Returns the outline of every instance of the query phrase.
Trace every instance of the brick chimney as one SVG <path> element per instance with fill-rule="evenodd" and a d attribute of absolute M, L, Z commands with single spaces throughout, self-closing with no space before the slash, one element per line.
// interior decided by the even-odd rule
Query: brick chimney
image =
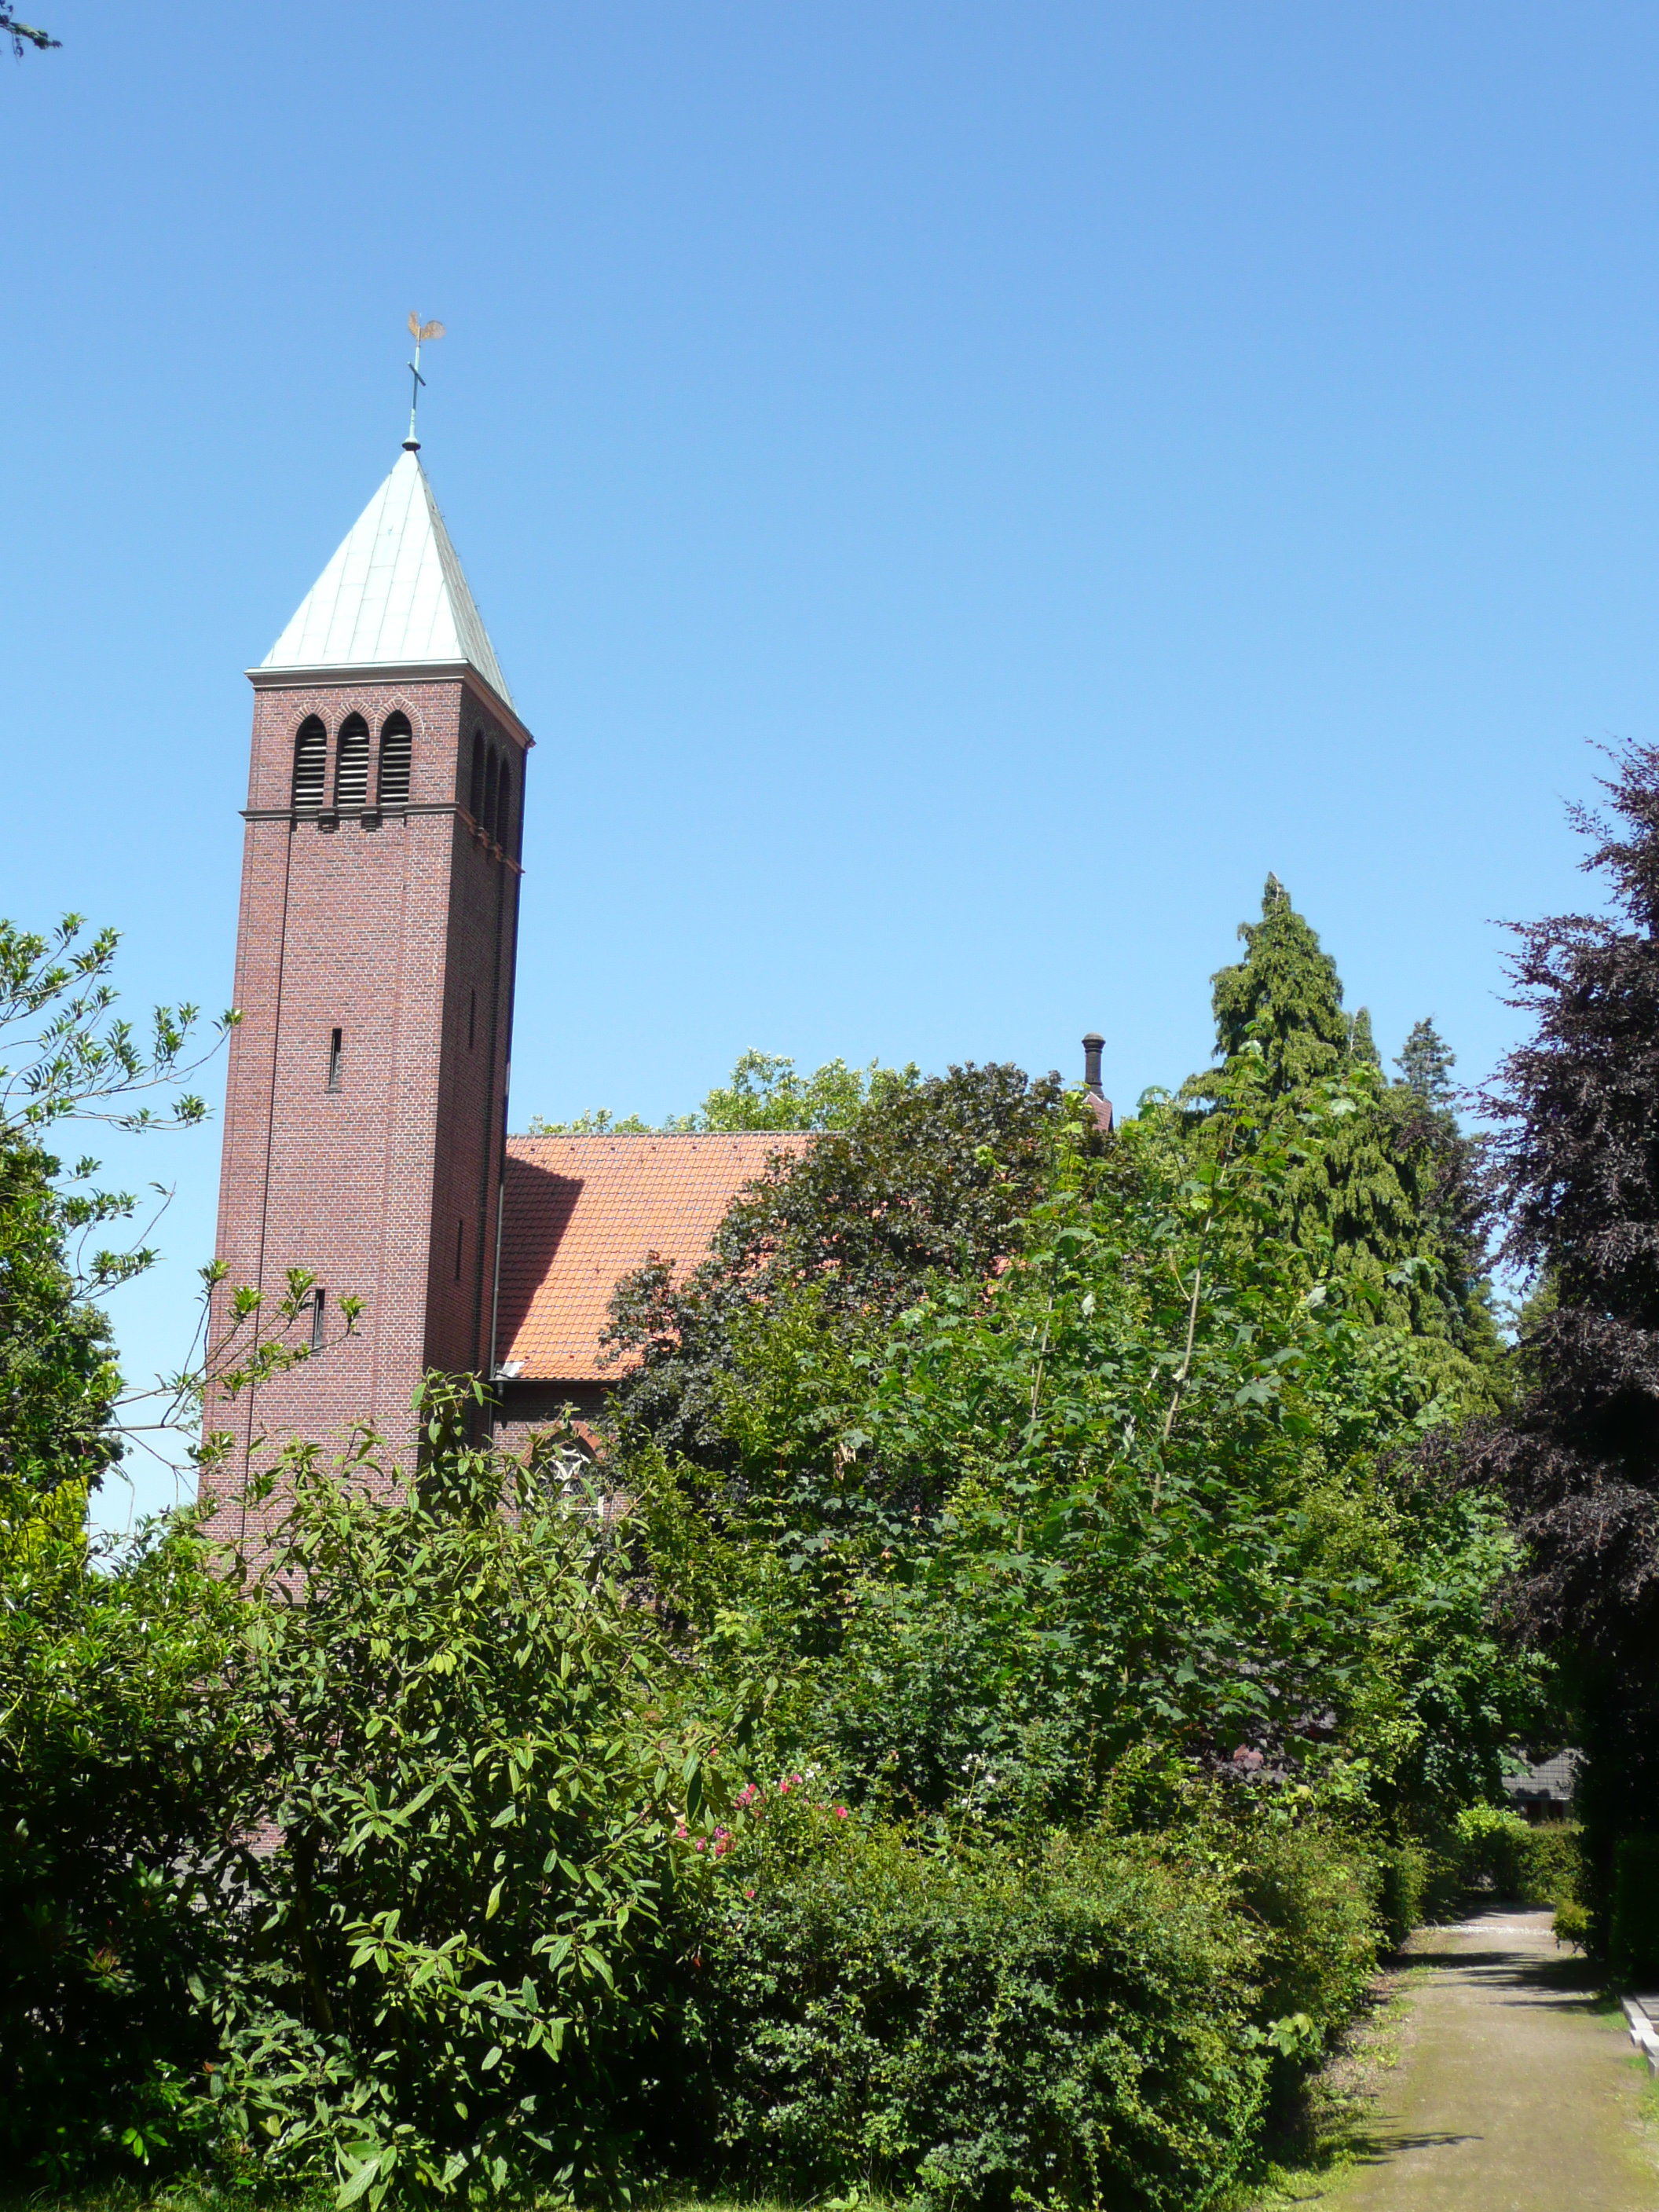
<path fill-rule="evenodd" d="M 1098 1032 L 1090 1032 L 1082 1038 L 1085 1058 L 1085 1086 L 1090 1096 L 1091 1109 L 1097 1126 L 1103 1133 L 1110 1133 L 1114 1126 L 1113 1107 L 1110 1101 L 1104 1096 L 1102 1079 L 1102 1055 L 1105 1040 Z"/>

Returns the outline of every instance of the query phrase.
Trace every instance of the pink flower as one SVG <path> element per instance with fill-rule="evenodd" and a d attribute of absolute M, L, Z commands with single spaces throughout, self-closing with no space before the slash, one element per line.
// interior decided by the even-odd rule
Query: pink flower
<path fill-rule="evenodd" d="M 791 1777 L 793 1785 L 797 1788 L 804 1786 L 804 1778 L 801 1774 L 798 1773 Z"/>
<path fill-rule="evenodd" d="M 779 1785 L 780 1795 L 786 1796 L 789 1793 L 791 1784 L 787 1779 L 781 1782 Z"/>
<path fill-rule="evenodd" d="M 840 1820 L 846 1820 L 848 1816 L 848 1808 L 844 1805 L 837 1805 L 834 1809 L 836 1817 Z"/>
<path fill-rule="evenodd" d="M 714 1856 L 719 1857 L 722 1856 L 731 1849 L 731 1838 L 723 1832 L 717 1837 L 714 1845 Z"/>
<path fill-rule="evenodd" d="M 753 1899 L 756 1893 L 753 1887 L 745 1888 L 744 1893 L 745 1899 Z"/>
<path fill-rule="evenodd" d="M 701 1854 L 706 1850 L 706 1839 L 698 1837 L 696 1840 L 695 1849 Z"/>

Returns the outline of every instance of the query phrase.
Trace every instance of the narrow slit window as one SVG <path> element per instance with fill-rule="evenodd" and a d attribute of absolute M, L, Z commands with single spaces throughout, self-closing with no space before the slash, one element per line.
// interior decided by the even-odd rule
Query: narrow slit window
<path fill-rule="evenodd" d="M 319 810 L 323 801 L 326 767 L 327 737 L 325 726 L 319 717 L 310 716 L 301 726 L 296 738 L 294 760 L 292 805 L 295 811 L 313 811 Z"/>
<path fill-rule="evenodd" d="M 498 779 L 498 758 L 492 748 L 488 756 L 483 823 L 488 833 L 494 836 L 495 832 L 495 814 Z"/>
<path fill-rule="evenodd" d="M 412 750 L 412 731 L 407 716 L 397 712 L 384 724 L 380 738 L 378 787 L 378 798 L 380 806 L 406 805 L 410 796 Z"/>
<path fill-rule="evenodd" d="M 369 762 L 369 734 L 367 724 L 361 715 L 354 714 L 341 726 L 335 781 L 336 809 L 360 811 L 367 805 Z"/>
<path fill-rule="evenodd" d="M 316 1285 L 311 1292 L 311 1348 L 314 1351 L 320 1350 L 324 1346 L 325 1322 L 326 1291 L 323 1286 Z"/>
<path fill-rule="evenodd" d="M 475 822 L 481 822 L 483 805 L 484 773 L 483 740 L 481 734 L 475 735 L 472 754 L 469 810 Z"/>
<path fill-rule="evenodd" d="M 513 775 L 510 763 L 504 759 L 501 763 L 497 797 L 495 836 L 504 852 L 511 854 L 513 851 L 514 794 Z"/>
<path fill-rule="evenodd" d="M 455 1243 L 454 1268 L 454 1280 L 459 1283 L 461 1279 L 464 1237 L 464 1220 L 458 1220 Z"/>
<path fill-rule="evenodd" d="M 343 1030 L 337 1027 L 331 1031 L 326 1089 L 332 1093 L 341 1091 L 343 1066 Z"/>
<path fill-rule="evenodd" d="M 472 1050 L 475 1045 L 476 1028 L 477 997 L 476 988 L 470 991 L 468 1030 L 468 1050 Z"/>

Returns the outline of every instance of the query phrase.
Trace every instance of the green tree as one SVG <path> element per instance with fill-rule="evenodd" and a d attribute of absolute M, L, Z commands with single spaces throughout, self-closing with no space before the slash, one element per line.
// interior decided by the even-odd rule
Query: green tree
<path fill-rule="evenodd" d="M 98 1162 L 85 1156 L 67 1163 L 52 1148 L 58 1131 L 91 1122 L 131 1133 L 195 1127 L 207 1112 L 201 1095 L 185 1087 L 234 1021 L 227 1013 L 192 1057 L 198 1010 L 188 1005 L 155 1007 L 147 1036 L 121 1015 L 112 975 L 119 938 L 109 928 L 88 935 L 81 916 L 69 915 L 49 936 L 0 920 L 0 1476 L 37 1495 L 75 1479 L 91 1487 L 122 1454 L 124 1420 L 134 1411 L 113 1363 L 107 1322 L 96 1301 L 147 1271 L 157 1255 L 147 1241 L 108 1241 L 112 1225 L 135 1218 L 137 1195 L 97 1187 Z"/>
<path fill-rule="evenodd" d="M 1079 1121 L 1003 1275 L 936 1274 L 903 1314 L 849 1345 L 826 1339 L 817 1285 L 740 1321 L 714 1391 L 732 1470 L 717 1488 L 686 1464 L 637 1448 L 623 1479 L 644 1501 L 656 1579 L 715 1673 L 769 1659 L 787 1684 L 778 1713 L 860 1792 L 906 1814 L 946 1818 L 966 1798 L 986 1817 L 1038 1822 L 1086 1817 L 1115 1761 L 1149 1746 L 1215 1770 L 1243 1743 L 1283 1771 L 1300 1770 L 1408 1827 L 1497 1786 L 1500 1749 L 1529 1690 L 1528 1670 L 1504 1662 L 1484 1611 L 1510 1555 L 1493 1516 L 1394 1481 L 1378 1462 L 1447 1418 L 1428 1346 L 1401 1330 L 1376 1327 L 1351 1280 L 1326 1268 L 1310 1292 L 1304 1252 L 1283 1235 L 1285 1186 L 1298 1175 L 1314 1101 L 1271 1091 L 1261 1060 L 1241 1053 L 1201 1121 L 1170 1105 L 1144 1111 L 1102 1159 Z M 1316 1102 L 1324 1121 L 1340 1124 L 1352 1094 L 1338 1082 Z"/>
<path fill-rule="evenodd" d="M 739 1056 L 728 1082 L 712 1090 L 694 1112 L 653 1126 L 635 1115 L 617 1117 L 611 1109 L 591 1109 L 571 1121 L 556 1124 L 533 1115 L 529 1127 L 532 1135 L 653 1133 L 657 1132 L 692 1133 L 778 1130 L 814 1131 L 849 1127 L 866 1102 L 894 1085 L 915 1080 L 915 1066 L 901 1071 L 884 1070 L 874 1060 L 866 1068 L 849 1067 L 841 1057 L 823 1064 L 810 1076 L 799 1076 L 793 1059 L 750 1048 Z"/>
<path fill-rule="evenodd" d="M 740 1055 L 728 1084 L 709 1092 L 690 1125 L 706 1131 L 824 1130 L 850 1127 L 868 1101 L 917 1078 L 914 1066 L 895 1074 L 872 1061 L 867 1069 L 851 1068 L 840 1057 L 823 1065 L 810 1077 L 798 1076 L 792 1059 L 750 1049 Z"/>
<path fill-rule="evenodd" d="M 1450 1078 L 1456 1057 L 1438 1034 L 1432 1018 L 1424 1018 L 1415 1024 L 1395 1064 L 1401 1071 L 1401 1079 L 1425 1106 L 1437 1109 L 1449 1109 L 1455 1097 L 1455 1088 Z"/>
<path fill-rule="evenodd" d="M 65 1233 L 72 1206 L 57 1180 L 60 1163 L 38 1146 L 15 1134 L 0 1139 L 0 1491 L 10 1493 L 14 1511 L 70 1484 L 84 1497 L 121 1453 L 113 1419 L 121 1387 L 105 1313 L 88 1297 L 65 1260 Z"/>
<path fill-rule="evenodd" d="M 1490 1200 L 1482 1142 L 1463 1133 L 1455 1110 L 1455 1054 L 1439 1035 L 1431 1017 L 1416 1022 L 1396 1062 L 1401 1079 L 1389 1088 L 1385 1100 L 1391 1126 L 1390 1147 L 1417 1210 L 1423 1246 L 1436 1265 L 1427 1286 L 1438 1307 L 1436 1334 L 1443 1334 L 1468 1355 L 1482 1375 L 1486 1396 L 1500 1400 L 1512 1386 L 1507 1370 L 1510 1364 L 1498 1335 L 1490 1273 Z"/>
<path fill-rule="evenodd" d="M 1451 1054 L 1429 1021 L 1416 1024 L 1401 1061 L 1403 1080 L 1386 1083 L 1366 1011 L 1346 1014 L 1337 967 L 1276 876 L 1267 878 L 1260 922 L 1242 925 L 1245 959 L 1218 972 L 1212 983 L 1218 1054 L 1224 1069 L 1249 1053 L 1261 1055 L 1270 1095 L 1296 1099 L 1340 1077 L 1347 1085 L 1346 1111 L 1304 1146 L 1300 1170 L 1285 1185 L 1285 1234 L 1307 1253 L 1325 1252 L 1363 1288 L 1377 1316 L 1445 1343 L 1462 1357 L 1462 1387 L 1472 1402 L 1491 1401 L 1499 1352 L 1492 1318 L 1478 1148 L 1460 1132 L 1451 1103 Z M 1194 1078 L 1184 1095 L 1201 1105 L 1216 1078 L 1210 1073 Z"/>
<path fill-rule="evenodd" d="M 623 1381 L 617 1402 L 620 1419 L 650 1433 L 660 1446 L 726 1468 L 732 1455 L 722 1419 L 722 1378 L 734 1371 L 736 1336 L 750 1317 L 809 1291 L 825 1342 L 851 1342 L 912 1304 L 935 1272 L 982 1283 L 1018 1245 L 1019 1222 L 1044 1192 L 1063 1092 L 1057 1075 L 1034 1081 L 1012 1066 L 952 1067 L 944 1077 L 921 1078 L 914 1070 L 877 1073 L 853 1117 L 799 1152 L 779 1154 L 730 1207 L 708 1259 L 680 1283 L 666 1261 L 646 1266 L 618 1286 L 610 1341 L 642 1363 Z"/>
<path fill-rule="evenodd" d="M 649 1123 L 635 1114 L 618 1116 L 612 1109 L 603 1108 L 588 1109 L 568 1122 L 550 1121 L 539 1115 L 531 1116 L 527 1133 L 532 1136 L 650 1134 L 658 1133 L 658 1125 Z"/>
<path fill-rule="evenodd" d="M 211 1972 L 227 1938 L 213 1866 L 234 1840 L 237 1735 L 224 1694 L 232 1601 L 227 1584 L 209 1574 L 186 1519 L 150 1525 L 125 1545 L 90 1538 L 85 1526 L 88 1494 L 137 1434 L 191 1427 L 206 1372 L 235 1385 L 240 1324 L 151 1396 L 123 1389 L 99 1297 L 143 1273 L 155 1255 L 145 1238 L 113 1233 L 136 1212 L 133 1194 L 99 1189 L 94 1160 L 60 1161 L 55 1136 L 77 1121 L 150 1132 L 198 1123 L 206 1107 L 190 1090 L 195 1009 L 160 1007 L 143 1036 L 120 1015 L 112 974 L 118 939 L 69 917 L 49 936 L 0 922 L 0 1908 L 9 1935 L 0 1951 L 0 2141 L 35 2180 L 71 2180 L 94 2166 L 177 2155 L 191 2106 L 188 2079 L 211 2049 L 211 2031 L 189 1994 L 192 1978 Z M 275 1331 L 264 1369 L 299 1356 Z M 239 1293 L 244 1322 L 258 1300 Z"/>
<path fill-rule="evenodd" d="M 186 1087 L 240 1018 L 228 1011 L 200 1038 L 198 1009 L 188 1004 L 156 1006 L 143 1033 L 122 1014 L 112 975 L 119 935 L 108 927 L 88 935 L 82 917 L 70 914 L 48 935 L 0 920 L 0 1485 L 9 1474 L 22 1488 L 8 1510 L 25 1510 L 27 1495 L 78 1477 L 93 1487 L 126 1450 L 161 1435 L 195 1445 L 208 1381 L 233 1396 L 257 1377 L 313 1356 L 298 1329 L 311 1278 L 295 1272 L 255 1336 L 262 1297 L 248 1287 L 234 1291 L 229 1328 L 216 1342 L 206 1338 L 207 1296 L 225 1273 L 216 1262 L 204 1271 L 203 1324 L 185 1364 L 149 1387 L 128 1388 L 117 1373 L 101 1299 L 151 1268 L 158 1255 L 149 1238 L 169 1193 L 136 1235 L 116 1233 L 139 1212 L 136 1194 L 98 1187 L 99 1162 L 85 1155 L 66 1162 L 52 1147 L 59 1133 L 79 1123 L 148 1134 L 198 1126 L 208 1111 L 201 1094 Z M 331 1346 L 353 1331 L 360 1302 L 346 1297 Z"/>
<path fill-rule="evenodd" d="M 84 1528 L 85 1482 L 65 1479 L 46 1498 L 12 1496 L 0 1519 L 0 1910 L 8 1934 L 0 1949 L 0 2142 L 34 2185 L 75 2183 L 95 2170 L 174 2162 L 200 2136 L 190 2127 L 191 2085 L 213 2050 L 213 2030 L 191 1996 L 191 1981 L 216 1972 L 228 1939 L 215 1869 L 235 1844 L 237 1738 L 225 1695 L 234 1601 L 226 1584 L 210 1575 L 185 1525 L 147 1528 L 128 1544 L 90 1539 Z"/>
<path fill-rule="evenodd" d="M 1271 873 L 1263 891 L 1261 919 L 1241 924 L 1238 933 L 1247 947 L 1244 960 L 1219 970 L 1212 981 L 1218 1057 L 1228 1062 L 1250 1045 L 1264 1056 L 1268 1089 L 1277 1097 L 1332 1079 L 1355 1060 L 1377 1064 L 1367 1014 L 1352 1018 L 1342 1011 L 1342 990 L 1334 960 L 1321 948 L 1317 935 L 1294 907 L 1284 885 Z"/>

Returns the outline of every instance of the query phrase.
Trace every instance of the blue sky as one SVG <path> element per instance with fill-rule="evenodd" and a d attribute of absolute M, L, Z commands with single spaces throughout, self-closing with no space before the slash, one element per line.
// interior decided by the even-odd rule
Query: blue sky
<path fill-rule="evenodd" d="M 559 4 L 124 8 L 34 0 L 64 49 L 0 64 L 4 266 L 3 911 L 33 923 L 74 906 L 124 929 L 126 992 L 223 1005 L 230 988 L 250 700 L 246 680 L 398 453 L 410 307 L 449 326 L 430 356 L 423 457 L 538 750 L 529 797 L 514 1115 L 687 1109 L 751 1045 L 817 1060 L 1003 1059 L 1075 1071 L 1082 1030 L 1100 1027 L 1114 1095 L 1178 1079 L 1208 1054 L 1207 983 L 1273 868 L 1316 925 L 1389 1053 L 1431 1012 L 1475 1079 L 1511 1039 L 1496 921 L 1583 900 L 1561 802 L 1592 792 L 1595 741 L 1655 735 L 1659 14 L 1637 7 L 1231 5 Z M 179 1356 L 213 1228 L 218 1132 L 153 1141 L 120 1172 L 177 1184 L 161 1271 L 117 1307 L 127 1362 L 139 1376 Z"/>

